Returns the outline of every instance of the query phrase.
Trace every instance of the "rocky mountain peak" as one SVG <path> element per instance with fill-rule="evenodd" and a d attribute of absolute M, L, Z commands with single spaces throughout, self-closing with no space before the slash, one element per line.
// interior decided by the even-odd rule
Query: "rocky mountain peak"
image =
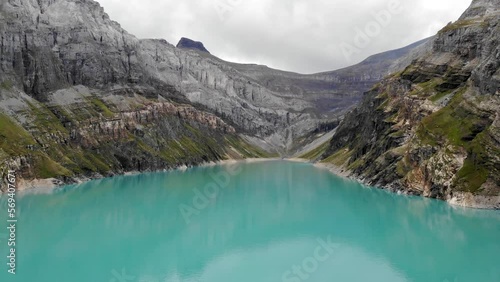
<path fill-rule="evenodd" d="M 208 53 L 210 53 L 204 46 L 202 42 L 192 40 L 188 38 L 182 37 L 178 43 L 176 47 L 178 48 L 187 49 L 192 49 Z"/>

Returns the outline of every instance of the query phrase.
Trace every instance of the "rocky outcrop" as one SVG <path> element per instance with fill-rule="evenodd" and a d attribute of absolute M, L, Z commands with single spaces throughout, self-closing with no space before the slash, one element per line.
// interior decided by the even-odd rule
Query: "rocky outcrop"
<path fill-rule="evenodd" d="M 204 46 L 202 42 L 196 41 L 194 41 L 188 38 L 182 37 L 176 46 L 177 48 L 190 49 L 197 50 L 203 52 L 210 53 Z"/>
<path fill-rule="evenodd" d="M 82 177 L 92 178 L 131 171 L 152 171 L 192 165 L 229 158 L 263 157 L 268 156 L 265 152 L 254 148 L 237 136 L 235 128 L 213 114 L 199 110 L 190 105 L 169 101 L 161 96 L 154 100 L 137 94 L 127 97 L 117 94 L 108 94 L 100 92 L 91 92 L 89 88 L 79 86 L 49 94 L 45 103 L 41 103 L 25 94 L 4 91 L 2 98 L 10 105 L 2 104 L 4 112 L 10 111 L 9 115 L 0 114 L 0 128 L 2 145 L 0 149 L 0 162 L 10 169 L 15 169 L 20 179 L 53 179 L 58 183 L 66 183 Z"/>
<path fill-rule="evenodd" d="M 352 176 L 360 178 L 371 184 L 406 193 L 447 200 L 455 204 L 483 208 L 500 208 L 500 114 L 499 71 L 500 59 L 499 38 L 500 2 L 496 0 L 475 0 L 459 20 L 442 29 L 432 42 L 432 50 L 419 58 L 402 72 L 384 80 L 365 95 L 360 106 L 349 114 L 339 127 L 323 157 L 325 161 L 340 166 L 349 171 Z"/>

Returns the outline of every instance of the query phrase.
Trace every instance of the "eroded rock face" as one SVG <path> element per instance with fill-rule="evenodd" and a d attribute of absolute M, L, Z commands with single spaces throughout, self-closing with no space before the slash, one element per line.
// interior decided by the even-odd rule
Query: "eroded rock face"
<path fill-rule="evenodd" d="M 210 63 L 192 52 L 178 49 L 162 40 L 139 40 L 122 29 L 119 24 L 110 20 L 98 3 L 90 0 L 12 0 L 0 2 L 0 102 L 2 129 L 0 151 L 0 161 L 19 171 L 20 179 L 55 178 L 66 180 L 76 176 L 104 175 L 134 170 L 151 170 L 171 168 L 180 165 L 190 165 L 232 157 L 250 157 L 266 154 L 244 142 L 236 133 L 253 131 L 269 135 L 269 128 L 285 127 L 288 110 L 279 99 L 274 100 L 270 92 L 254 93 L 255 99 L 267 100 L 267 105 L 262 110 L 239 92 L 235 99 L 212 86 L 219 79 L 228 78 L 232 91 L 251 88 L 246 84 L 240 87 L 236 82 L 244 80 L 238 77 L 230 77 L 218 67 L 209 68 Z M 195 93 L 200 93 L 200 99 L 190 99 Z M 249 103 L 247 108 L 242 107 L 242 103 Z M 217 113 L 216 105 L 222 110 Z M 280 134 L 277 129 L 271 133 Z M 209 74 L 212 80 L 205 79 Z"/>
<path fill-rule="evenodd" d="M 191 165 L 233 157 L 246 157 L 259 156 L 259 150 L 247 151 L 251 147 L 237 136 L 235 128 L 213 114 L 197 109 L 191 105 L 168 101 L 161 96 L 157 99 L 152 99 L 136 94 L 126 96 L 121 93 L 109 94 L 79 86 L 73 88 L 60 90 L 47 96 L 48 102 L 42 103 L 15 89 L 3 92 L 1 110 L 8 113 L 0 115 L 2 134 L 1 138 L 0 161 L 11 169 L 15 169 L 21 179 L 53 178 L 65 182 L 71 182 L 76 177 L 94 177 L 130 171 L 142 171 L 161 170 L 186 165 Z"/>
<path fill-rule="evenodd" d="M 317 117 L 304 112 L 311 107 L 310 103 L 300 99 L 284 98 L 243 75 L 226 63 L 216 58 L 187 50 L 177 48 L 163 40 L 140 40 L 123 30 L 117 23 L 110 20 L 108 16 L 95 1 L 60 0 L 20 1 L 13 0 L 2 3 L 1 21 L 5 23 L 0 28 L 2 40 L 1 51 L 1 61 L 2 79 L 9 81 L 29 95 L 39 101 L 46 101 L 48 93 L 73 86 L 78 85 L 109 91 L 118 86 L 133 89 L 140 86 L 145 97 L 155 97 L 159 95 L 177 101 L 201 104 L 208 110 L 214 112 L 246 133 L 275 143 L 276 147 L 286 147 L 288 143 L 274 140 L 285 140 L 290 130 L 299 136 L 315 128 Z M 291 128 L 290 124 L 299 124 Z M 191 41 L 194 47 L 199 46 Z"/>
<path fill-rule="evenodd" d="M 498 121 L 500 117 L 499 68 L 500 0 L 476 0 L 458 21 L 442 29 L 433 41 L 432 51 L 421 57 L 402 72 L 384 80 L 372 90 L 366 94 L 361 105 L 348 115 L 337 131 L 325 156 L 349 169 L 354 176 L 359 177 L 370 183 L 396 191 L 447 200 L 456 204 L 484 208 L 500 208 L 500 129 Z"/>

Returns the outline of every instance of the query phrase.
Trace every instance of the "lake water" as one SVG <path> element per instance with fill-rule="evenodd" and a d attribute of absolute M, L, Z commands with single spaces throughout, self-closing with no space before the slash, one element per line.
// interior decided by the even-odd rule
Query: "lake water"
<path fill-rule="evenodd" d="M 400 196 L 343 179 L 307 164 L 273 161 L 269 162 L 194 168 L 189 170 L 118 177 L 89 182 L 81 185 L 64 187 L 47 194 L 26 194 L 18 196 L 18 220 L 16 234 L 16 275 L 7 274 L 7 231 L 5 197 L 2 198 L 0 225 L 1 281 L 66 282 L 109 282 L 162 281 L 237 282 L 416 281 L 429 282 L 500 281 L 500 212 L 455 208 L 443 202 L 415 197 Z"/>

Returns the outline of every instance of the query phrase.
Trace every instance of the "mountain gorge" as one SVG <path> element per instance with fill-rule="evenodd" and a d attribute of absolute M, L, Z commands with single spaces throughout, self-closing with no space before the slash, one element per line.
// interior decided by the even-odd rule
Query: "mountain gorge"
<path fill-rule="evenodd" d="M 474 0 L 468 10 L 455 22 L 444 27 L 432 41 L 432 49 L 419 57 L 405 69 L 386 78 L 364 95 L 361 105 L 347 115 L 321 157 L 323 163 L 341 173 L 361 179 L 370 184 L 386 188 L 393 191 L 441 199 L 460 205 L 482 208 L 500 208 L 500 47 L 499 40 L 500 0 Z"/>
<path fill-rule="evenodd" d="M 125 31 L 118 23 L 112 21 L 97 2 L 89 0 L 7 0 L 1 2 L 0 17 L 1 47 L 0 54 L 0 161 L 10 168 L 18 170 L 21 179 L 55 179 L 59 182 L 70 182 L 76 177 L 96 177 L 131 171 L 157 170 L 224 159 L 288 155 L 298 139 L 318 131 L 322 124 L 337 123 L 343 114 L 358 101 L 362 93 L 396 67 L 401 70 L 409 63 L 407 58 L 425 44 L 419 43 L 392 53 L 390 63 L 367 61 L 353 67 L 336 72 L 313 75 L 303 75 L 274 70 L 263 66 L 235 64 L 224 61 L 210 54 L 203 44 L 185 38 L 180 41 L 177 47 L 161 39 L 139 39 Z"/>

